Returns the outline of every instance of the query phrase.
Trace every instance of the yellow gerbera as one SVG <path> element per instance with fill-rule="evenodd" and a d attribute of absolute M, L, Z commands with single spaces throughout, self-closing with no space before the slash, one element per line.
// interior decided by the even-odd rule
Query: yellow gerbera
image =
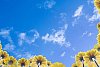
<path fill-rule="evenodd" d="M 52 63 L 49 61 L 47 61 L 47 67 L 51 67 L 50 66 Z"/>
<path fill-rule="evenodd" d="M 31 67 L 46 67 L 47 63 L 47 59 L 43 56 L 41 55 L 37 55 L 39 56 L 34 56 L 33 59 L 33 63 L 32 61 Z"/>
<path fill-rule="evenodd" d="M 8 53 L 5 51 L 0 50 L 0 59 L 4 59 L 8 57 L 9 57 Z"/>
<path fill-rule="evenodd" d="M 84 64 L 84 58 L 83 57 L 85 56 L 85 52 L 79 52 L 78 55 L 77 54 L 75 58 L 77 65 L 78 63 L 78 66 L 82 67 Z"/>
<path fill-rule="evenodd" d="M 100 21 L 97 25 L 97 29 L 99 30 L 100 33 Z"/>
<path fill-rule="evenodd" d="M 0 66 L 2 67 L 7 66 L 4 62 L 4 60 L 2 58 L 0 61 Z"/>
<path fill-rule="evenodd" d="M 4 63 L 9 67 L 16 67 L 17 61 L 13 56 L 11 56 L 9 57 L 5 59 L 4 58 Z"/>
<path fill-rule="evenodd" d="M 97 36 L 97 41 L 99 45 L 100 43 L 100 32 Z"/>
<path fill-rule="evenodd" d="M 73 67 L 80 67 L 77 63 L 73 63 L 72 66 Z"/>
<path fill-rule="evenodd" d="M 31 67 L 32 61 L 33 63 L 33 58 L 30 58 L 29 61 L 29 66 Z"/>
<path fill-rule="evenodd" d="M 61 63 L 57 62 L 53 64 L 49 67 L 65 67 L 65 65 Z"/>
<path fill-rule="evenodd" d="M 95 49 L 100 52 L 100 44 L 96 44 L 94 47 L 94 49 Z"/>
<path fill-rule="evenodd" d="M 27 59 L 23 58 L 22 58 L 18 60 L 18 67 L 28 67 L 29 65 L 29 61 Z"/>
<path fill-rule="evenodd" d="M 100 54 L 97 50 L 93 49 L 88 51 L 87 51 L 84 57 L 85 62 L 87 63 L 88 67 L 96 67 L 97 65 L 95 64 L 98 63 L 100 63 Z M 96 63 L 95 63 L 95 62 L 96 62 Z"/>
<path fill-rule="evenodd" d="M 99 10 L 100 12 L 100 0 L 94 0 L 94 4 L 98 11 Z"/>
<path fill-rule="evenodd" d="M 0 42 L 0 50 L 2 50 L 2 44 Z"/>

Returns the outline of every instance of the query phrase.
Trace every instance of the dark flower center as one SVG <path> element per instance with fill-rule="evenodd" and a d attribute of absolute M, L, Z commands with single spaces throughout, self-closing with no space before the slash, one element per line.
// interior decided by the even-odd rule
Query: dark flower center
<path fill-rule="evenodd" d="M 96 49 L 99 51 L 100 51 L 100 48 Z"/>
<path fill-rule="evenodd" d="M 25 66 L 25 63 L 21 63 L 21 67 Z"/>
<path fill-rule="evenodd" d="M 1 56 L 3 60 L 5 56 L 2 54 Z"/>
<path fill-rule="evenodd" d="M 91 55 L 89 59 L 91 60 L 89 61 L 93 61 L 93 57 L 95 59 L 97 58 L 93 55 Z"/>
<path fill-rule="evenodd" d="M 41 59 L 40 61 L 39 59 L 37 62 L 37 66 L 39 63 L 41 66 L 42 62 Z"/>
<path fill-rule="evenodd" d="M 83 57 L 80 57 L 80 60 L 81 62 L 84 61 Z"/>
<path fill-rule="evenodd" d="M 46 64 L 49 66 L 50 66 L 50 64 Z"/>
<path fill-rule="evenodd" d="M 10 65 L 14 64 L 13 63 L 13 61 L 11 60 L 7 63 Z"/>

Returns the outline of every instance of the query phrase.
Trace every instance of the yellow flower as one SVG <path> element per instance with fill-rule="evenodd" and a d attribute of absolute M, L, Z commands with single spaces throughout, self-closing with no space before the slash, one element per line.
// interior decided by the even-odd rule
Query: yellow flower
<path fill-rule="evenodd" d="M 100 51 L 100 44 L 96 44 L 94 47 L 94 49 L 97 49 L 95 50 Z"/>
<path fill-rule="evenodd" d="M 77 54 L 75 58 L 77 65 L 78 63 L 78 66 L 82 67 L 84 62 L 84 58 L 83 57 L 85 56 L 85 52 L 79 52 L 78 55 Z"/>
<path fill-rule="evenodd" d="M 2 50 L 2 44 L 0 42 L 0 50 Z"/>
<path fill-rule="evenodd" d="M 9 57 L 9 56 L 6 51 L 4 51 L 0 50 L 0 59 L 4 59 L 8 57 Z"/>
<path fill-rule="evenodd" d="M 100 32 L 97 36 L 97 41 L 99 45 L 100 43 Z"/>
<path fill-rule="evenodd" d="M 98 11 L 99 10 L 100 12 L 100 0 L 94 0 L 94 4 Z"/>
<path fill-rule="evenodd" d="M 97 25 L 97 28 L 100 32 L 100 21 Z"/>
<path fill-rule="evenodd" d="M 93 49 L 88 51 L 87 51 L 84 57 L 85 62 L 86 62 L 88 67 L 96 67 L 96 63 L 94 62 L 94 58 L 98 64 L 99 62 L 100 64 L 100 54 L 97 50 Z"/>
<path fill-rule="evenodd" d="M 29 65 L 29 61 L 27 59 L 23 58 L 22 58 L 18 60 L 18 67 L 28 67 Z"/>
<path fill-rule="evenodd" d="M 65 67 L 65 65 L 61 63 L 57 62 L 53 64 L 49 67 Z"/>
<path fill-rule="evenodd" d="M 29 61 L 29 65 L 30 67 L 33 61 L 33 58 L 30 58 Z"/>
<path fill-rule="evenodd" d="M 0 66 L 2 66 L 3 67 L 7 65 L 5 64 L 3 59 L 1 59 L 0 62 Z"/>
<path fill-rule="evenodd" d="M 49 67 L 52 63 L 49 61 L 47 61 L 47 67 Z"/>
<path fill-rule="evenodd" d="M 47 63 L 47 60 L 44 56 L 40 55 L 39 56 L 35 56 L 33 57 L 33 61 L 31 65 L 31 67 L 38 67 L 38 66 L 42 67 L 46 67 Z"/>
<path fill-rule="evenodd" d="M 4 62 L 7 66 L 8 64 L 8 67 L 16 67 L 17 61 L 13 56 L 11 56 L 9 57 L 5 59 L 4 58 Z"/>
<path fill-rule="evenodd" d="M 80 66 L 76 63 L 74 63 L 73 62 L 72 67 L 78 67 Z"/>

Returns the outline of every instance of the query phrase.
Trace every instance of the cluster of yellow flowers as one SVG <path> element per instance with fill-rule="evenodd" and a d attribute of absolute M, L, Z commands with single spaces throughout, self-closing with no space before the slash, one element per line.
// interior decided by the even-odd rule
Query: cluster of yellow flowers
<path fill-rule="evenodd" d="M 75 63 L 72 64 L 72 67 L 100 67 L 100 23 L 98 23 L 97 26 L 98 32 L 99 32 L 97 36 L 97 43 L 94 47 L 94 48 L 86 52 L 79 52 L 75 57 Z M 99 13 L 100 13 L 100 0 L 94 0 L 94 4 Z"/>
<path fill-rule="evenodd" d="M 18 60 L 12 56 L 9 56 L 9 55 L 6 51 L 2 50 L 2 46 L 0 42 L 0 67 L 65 67 L 65 65 L 59 62 L 52 63 L 46 59 L 47 58 L 41 55 L 35 56 L 29 59 L 22 58 Z"/>
<path fill-rule="evenodd" d="M 8 56 L 10 55 L 5 51 L 2 50 L 2 46 L 0 43 L 0 66 L 5 67 L 64 67 L 66 66 L 61 63 L 57 62 L 53 64 L 49 61 L 46 59 L 47 58 L 41 55 L 35 56 L 29 59 L 22 58 L 18 60 L 15 60 L 17 59 L 12 56 Z"/>
<path fill-rule="evenodd" d="M 97 43 L 94 47 L 94 48 L 86 52 L 79 52 L 75 57 L 75 63 L 72 64 L 72 67 L 100 67 L 99 64 L 100 66 L 100 23 L 98 23 L 97 26 L 97 28 L 99 32 L 97 36 Z"/>

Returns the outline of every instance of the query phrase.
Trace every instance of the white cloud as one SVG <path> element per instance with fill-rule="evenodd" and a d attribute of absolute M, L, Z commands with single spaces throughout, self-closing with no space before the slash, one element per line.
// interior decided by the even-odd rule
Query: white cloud
<path fill-rule="evenodd" d="M 15 48 L 15 46 L 9 43 L 5 45 L 4 50 L 13 51 Z"/>
<path fill-rule="evenodd" d="M 80 5 L 75 12 L 73 16 L 74 18 L 74 22 L 73 20 L 72 24 L 73 28 L 76 24 L 78 24 L 77 20 L 79 20 L 83 13 L 83 5 Z"/>
<path fill-rule="evenodd" d="M 93 35 L 93 33 L 91 32 L 85 31 L 82 35 L 82 37 L 87 36 L 89 37 Z"/>
<path fill-rule="evenodd" d="M 19 45 L 23 45 L 21 44 L 26 43 L 30 44 L 34 43 L 37 38 L 39 37 L 39 33 L 35 30 L 30 30 L 30 31 L 23 33 L 21 33 L 17 36 L 19 37 L 18 41 Z"/>
<path fill-rule="evenodd" d="M 53 8 L 53 7 L 56 3 L 56 1 L 52 0 L 46 0 L 46 1 L 40 4 L 38 4 L 38 8 L 50 9 Z"/>
<path fill-rule="evenodd" d="M 75 59 L 75 56 L 70 56 L 70 58 Z"/>
<path fill-rule="evenodd" d="M 98 14 L 98 12 L 96 8 L 94 7 L 93 15 L 88 18 L 87 18 L 89 22 L 93 23 L 95 21 L 100 20 L 100 14 Z"/>
<path fill-rule="evenodd" d="M 18 58 L 22 58 L 23 57 L 27 59 L 31 58 L 32 57 L 34 56 L 29 52 L 25 52 L 21 53 L 17 52 L 15 53 L 17 57 Z"/>
<path fill-rule="evenodd" d="M 11 29 L 1 29 L 0 32 L 0 36 L 6 39 L 11 43 L 13 42 L 11 37 L 10 34 Z"/>
<path fill-rule="evenodd" d="M 62 27 L 60 30 L 56 30 L 52 32 L 54 33 L 50 34 L 48 33 L 44 36 L 42 36 L 42 39 L 46 42 L 52 42 L 62 46 L 69 47 L 70 46 L 70 42 L 67 42 L 65 36 L 65 32 L 67 29 L 68 25 L 66 23 L 63 29 Z"/>
<path fill-rule="evenodd" d="M 88 5 L 89 4 L 93 4 L 94 2 L 94 0 L 87 0 Z"/>
<path fill-rule="evenodd" d="M 75 12 L 73 16 L 74 17 L 78 17 L 82 15 L 82 13 L 83 5 L 79 6 L 77 10 Z"/>
<path fill-rule="evenodd" d="M 61 57 L 64 57 L 66 53 L 65 50 L 61 55 Z"/>

